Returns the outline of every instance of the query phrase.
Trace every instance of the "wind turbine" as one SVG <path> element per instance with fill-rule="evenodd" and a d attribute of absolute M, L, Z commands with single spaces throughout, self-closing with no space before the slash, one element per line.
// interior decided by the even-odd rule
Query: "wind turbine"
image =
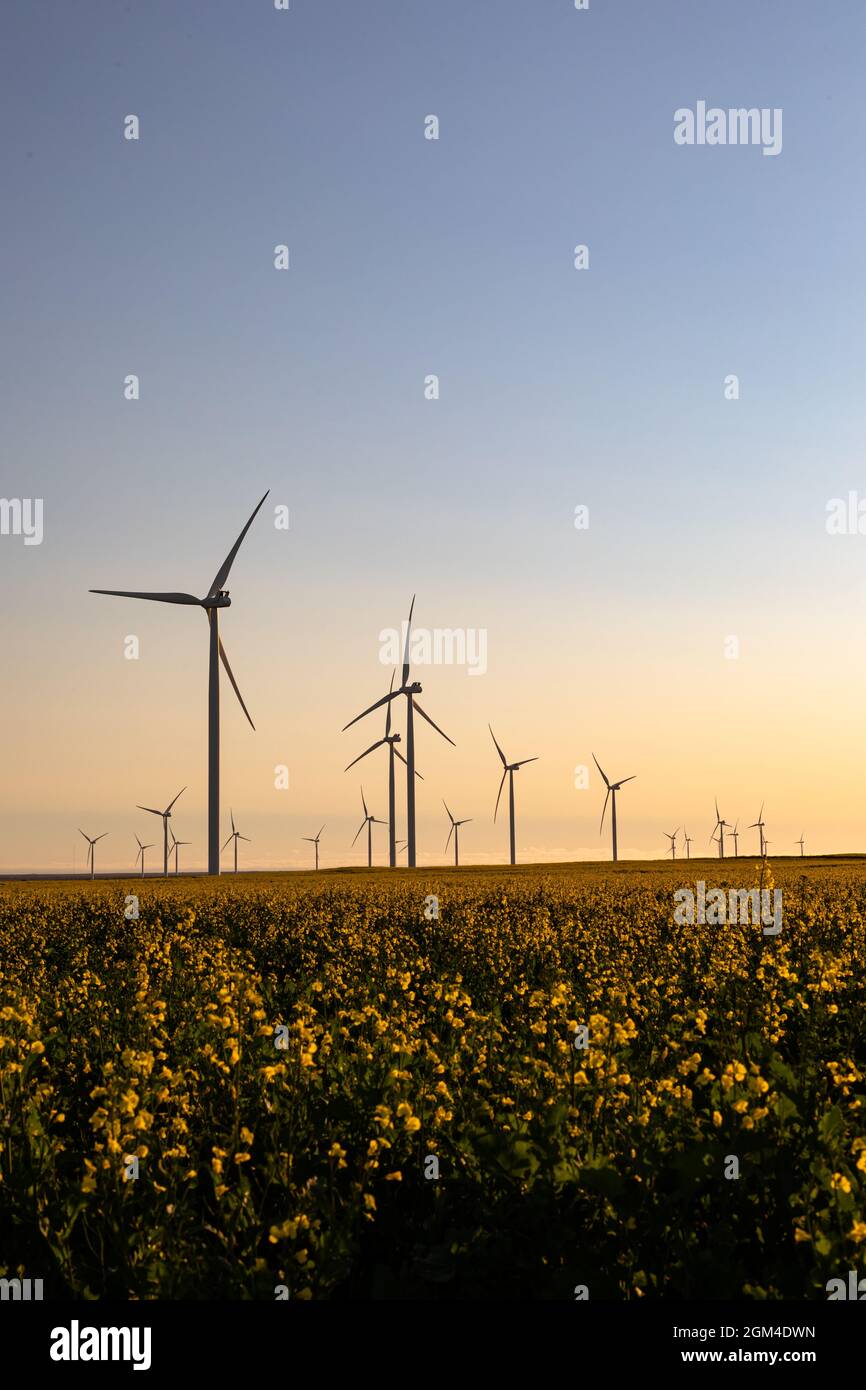
<path fill-rule="evenodd" d="M 719 857 L 724 860 L 724 829 L 730 824 L 720 817 L 719 813 L 717 800 L 715 800 L 716 822 L 715 826 L 713 827 L 714 831 L 718 829 L 719 833 L 718 841 L 719 845 Z M 710 841 L 716 842 L 715 836 L 711 834 Z"/>
<path fill-rule="evenodd" d="M 533 761 L 538 760 L 537 756 L 513 764 L 509 764 L 504 753 L 493 734 L 492 727 L 488 724 L 491 735 L 503 766 L 503 773 L 497 796 L 494 817 L 495 823 L 501 794 L 507 775 L 509 779 L 510 850 L 510 862 L 513 866 L 516 862 L 515 839 L 515 811 L 513 773 L 524 765 Z"/>
<path fill-rule="evenodd" d="M 170 855 L 173 851 L 175 858 L 175 876 L 179 871 L 178 867 L 179 851 L 179 847 L 188 845 L 192 842 L 179 841 L 175 836 L 172 828 L 169 826 L 172 842 L 169 851 Z"/>
<path fill-rule="evenodd" d="M 455 820 L 443 798 L 443 804 L 451 822 L 451 826 L 445 848 L 446 852 L 453 833 L 455 842 L 454 860 L 455 866 L 459 866 L 459 852 L 458 843 L 459 827 L 466 823 L 470 823 L 473 818 L 468 818 L 461 820 Z"/>
<path fill-rule="evenodd" d="M 90 878 L 94 879 L 94 845 L 101 839 L 106 837 L 109 832 L 105 832 L 99 836 L 92 838 L 87 835 L 79 827 L 79 833 L 87 840 L 89 847 L 87 859 L 88 859 L 90 870 Z"/>
<path fill-rule="evenodd" d="M 236 828 L 234 823 L 232 810 L 230 808 L 230 816 L 232 828 L 232 832 L 222 847 L 221 853 L 234 838 L 234 869 L 235 875 L 238 871 L 238 840 L 241 839 L 247 842 L 252 842 L 249 838 L 242 835 Z"/>
<path fill-rule="evenodd" d="M 219 635 L 219 609 L 230 606 L 231 600 L 224 586 L 239 548 L 252 522 L 267 496 L 267 491 L 257 505 L 216 575 L 205 597 L 200 599 L 188 593 L 90 590 L 94 593 L 202 607 L 209 621 L 208 733 L 208 874 L 215 875 L 220 873 L 219 823 L 220 752 L 219 743 L 219 661 L 223 665 L 240 704 L 251 726 L 255 728 L 235 680 Z"/>
<path fill-rule="evenodd" d="M 801 832 L 801 836 L 799 840 L 794 843 L 800 844 L 801 852 L 801 857 L 804 857 L 804 833 Z"/>
<path fill-rule="evenodd" d="M 387 746 L 389 751 L 389 866 L 396 867 L 396 840 L 395 767 L 395 756 L 406 765 L 406 760 L 396 747 L 401 737 L 399 733 L 391 734 L 391 706 L 390 699 L 387 705 L 385 735 L 351 762 L 344 771 L 348 770 L 380 746 Z M 393 693 L 394 674 L 392 674 L 389 696 Z M 421 774 L 416 771 L 415 776 L 421 778 Z"/>
<path fill-rule="evenodd" d="M 673 833 L 663 832 L 664 836 L 670 840 L 670 851 L 672 856 L 672 860 L 676 860 L 676 838 L 679 828 L 677 828 Z"/>
<path fill-rule="evenodd" d="M 755 823 L 752 823 L 749 828 L 759 828 L 760 849 L 761 857 L 764 857 L 765 849 L 764 834 L 763 834 L 765 822 L 763 820 L 763 813 L 764 803 L 762 803 L 758 819 Z"/>
<path fill-rule="evenodd" d="M 364 812 L 364 818 L 352 842 L 353 847 L 366 824 L 368 837 L 368 868 L 372 868 L 372 823 L 386 824 L 386 822 L 379 820 L 369 813 L 367 807 L 363 792 L 363 788 L 361 788 L 362 803 Z"/>
<path fill-rule="evenodd" d="M 414 726 L 414 712 L 420 714 L 443 738 L 454 746 L 454 741 L 442 731 L 417 703 L 415 696 L 423 691 L 420 682 L 409 682 L 410 664 L 409 653 L 411 626 L 415 597 L 414 595 L 410 607 L 405 640 L 401 687 L 396 691 L 392 690 L 344 726 L 344 731 L 373 711 L 401 695 L 407 698 L 406 744 L 407 788 L 407 816 L 408 862 L 410 867 L 416 866 L 415 787 Z"/>
<path fill-rule="evenodd" d="M 627 781 L 635 779 L 636 775 L 632 775 L 615 783 L 609 781 L 593 753 L 592 755 L 598 769 L 601 774 L 607 789 L 600 825 L 600 834 L 603 827 L 604 817 L 609 798 L 612 798 L 612 837 L 613 861 L 617 862 L 617 831 L 616 808 L 616 793 Z"/>
<path fill-rule="evenodd" d="M 325 827 L 324 823 L 316 837 L 301 837 L 307 842 L 313 843 L 315 847 L 315 868 L 318 872 L 319 866 L 319 839 Z"/>
<path fill-rule="evenodd" d="M 139 852 L 136 858 L 136 865 L 137 865 L 140 857 L 141 865 L 141 876 L 144 877 L 145 873 L 144 858 L 146 849 L 154 846 L 150 844 L 143 845 L 136 833 L 135 837 L 139 847 Z"/>
<path fill-rule="evenodd" d="M 153 808 L 137 805 L 137 809 L 142 809 L 163 818 L 164 840 L 164 875 L 168 876 L 168 859 L 169 855 L 168 834 L 168 819 L 170 818 L 173 806 L 182 793 L 186 789 L 184 786 L 164 811 L 160 811 Z"/>
<path fill-rule="evenodd" d="M 692 837 L 689 837 L 684 826 L 683 829 L 684 840 L 686 847 L 686 856 L 688 861 L 690 858 L 690 844 L 692 841 Z"/>
<path fill-rule="evenodd" d="M 730 833 L 734 842 L 735 850 L 735 858 L 738 858 L 738 819 L 735 823 L 733 828 Z"/>

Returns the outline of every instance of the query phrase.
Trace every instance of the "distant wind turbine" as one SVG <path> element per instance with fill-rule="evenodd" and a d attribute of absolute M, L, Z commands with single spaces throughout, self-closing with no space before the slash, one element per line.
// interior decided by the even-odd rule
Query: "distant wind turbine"
<path fill-rule="evenodd" d="M 759 833 L 760 853 L 763 858 L 765 853 L 764 830 L 765 823 L 763 820 L 763 815 L 764 803 L 762 803 L 758 818 L 756 822 L 751 824 L 749 828 L 759 828 Z"/>
<path fill-rule="evenodd" d="M 162 818 L 163 822 L 164 838 L 164 875 L 168 876 L 168 861 L 169 855 L 168 832 L 168 821 L 171 816 L 173 806 L 186 788 L 184 787 L 169 804 L 167 808 L 163 811 L 152 808 L 139 805 L 137 807 Z"/>
<path fill-rule="evenodd" d="M 609 797 L 612 805 L 612 838 L 613 862 L 617 862 L 617 829 L 616 806 L 616 793 L 627 781 L 635 779 L 636 774 L 611 784 L 594 754 L 592 755 L 598 769 L 601 774 L 607 789 L 600 825 L 600 834 L 603 827 L 603 822 Z"/>
<path fill-rule="evenodd" d="M 801 832 L 801 836 L 799 840 L 795 842 L 800 845 L 801 851 L 801 857 L 804 857 L 804 833 Z"/>
<path fill-rule="evenodd" d="M 677 828 L 673 833 L 663 832 L 664 836 L 670 840 L 670 851 L 672 856 L 672 860 L 676 860 L 676 838 L 679 828 Z"/>
<path fill-rule="evenodd" d="M 325 827 L 324 823 L 316 837 L 302 837 L 305 842 L 313 843 L 315 847 L 315 868 L 318 872 L 319 866 L 319 843 L 320 837 Z"/>
<path fill-rule="evenodd" d="M 415 780 L 414 731 L 414 712 L 420 714 L 443 738 L 454 746 L 454 741 L 440 729 L 416 702 L 415 696 L 423 691 L 420 682 L 409 682 L 410 666 L 409 653 L 412 617 L 414 609 L 415 596 L 413 596 L 409 612 L 404 649 L 401 687 L 396 691 L 392 690 L 344 726 L 344 731 L 365 716 L 401 695 L 405 695 L 407 702 L 406 743 L 408 863 L 410 867 L 416 867 Z"/>
<path fill-rule="evenodd" d="M 368 867 L 372 868 L 372 824 L 376 823 L 381 824 L 386 824 L 386 822 L 379 820 L 369 813 L 363 793 L 363 788 L 361 788 L 362 803 L 364 812 L 364 818 L 352 842 L 353 847 L 365 826 L 367 827 L 368 845 Z"/>
<path fill-rule="evenodd" d="M 715 802 L 716 819 L 716 823 L 713 829 L 719 831 L 718 844 L 719 842 L 719 858 L 725 859 L 724 848 L 724 829 L 730 824 L 720 817 L 717 800 Z M 712 842 L 716 842 L 716 838 L 712 833 L 710 838 Z"/>
<path fill-rule="evenodd" d="M 510 831 L 510 862 L 513 866 L 516 862 L 515 811 L 513 776 L 514 772 L 530 762 L 538 760 L 537 756 L 514 763 L 509 764 L 503 751 L 495 738 L 492 727 L 488 724 L 491 735 L 503 766 L 503 774 L 499 786 L 494 814 L 494 822 L 496 821 L 501 794 L 507 775 L 509 780 L 509 809 Z"/>
<path fill-rule="evenodd" d="M 239 548 L 252 522 L 267 496 L 267 491 L 257 505 L 216 575 L 205 597 L 201 599 L 187 593 L 89 590 L 94 593 L 202 607 L 207 615 L 210 629 L 208 699 L 208 874 L 215 875 L 220 873 L 219 823 L 220 751 L 219 740 L 219 661 L 223 665 L 240 704 L 251 726 L 255 727 L 238 688 L 219 635 L 219 609 L 231 606 L 229 592 L 224 586 Z"/>
<path fill-rule="evenodd" d="M 134 835 L 139 846 L 139 852 L 136 858 L 136 864 L 137 866 L 140 858 L 141 866 L 141 876 L 144 877 L 145 873 L 145 850 L 154 846 L 151 844 L 142 844 L 137 835 Z"/>
<path fill-rule="evenodd" d="M 690 845 L 693 838 L 688 836 L 687 831 L 684 826 L 683 831 L 684 840 L 686 848 L 686 857 L 688 861 L 690 858 Z"/>
<path fill-rule="evenodd" d="M 246 842 L 252 842 L 249 838 L 242 835 L 236 828 L 233 818 L 233 812 L 230 808 L 230 816 L 232 828 L 232 832 L 221 848 L 222 853 L 230 842 L 234 839 L 234 873 L 238 873 L 238 840 L 243 840 Z"/>
<path fill-rule="evenodd" d="M 732 830 L 729 832 L 734 842 L 735 858 L 738 858 L 738 819 L 734 825 Z"/>
<path fill-rule="evenodd" d="M 106 832 L 96 837 L 92 838 L 87 835 L 79 827 L 79 833 L 87 840 L 89 847 L 87 859 L 89 864 L 90 872 L 90 878 L 94 879 L 94 847 L 97 842 L 108 835 L 111 832 Z"/>
<path fill-rule="evenodd" d="M 390 867 L 396 866 L 396 808 L 395 785 L 395 756 L 406 765 L 406 760 L 396 747 L 401 737 L 399 733 L 391 734 L 391 704 L 389 699 L 386 709 L 385 735 L 368 748 L 343 770 L 347 771 L 380 746 L 387 746 L 389 754 L 389 861 Z M 389 696 L 393 693 L 394 672 L 392 674 Z M 415 775 L 423 780 L 420 773 L 416 771 Z"/>
<path fill-rule="evenodd" d="M 455 866 L 459 866 L 459 850 L 458 843 L 459 827 L 467 823 L 471 822 L 473 818 L 467 818 L 460 820 L 455 820 L 443 798 L 443 804 L 449 817 L 451 825 L 446 843 L 445 850 L 447 851 L 448 845 L 453 833 L 455 846 L 454 855 L 454 860 Z"/>
<path fill-rule="evenodd" d="M 176 876 L 179 871 L 179 847 L 185 846 L 191 843 L 178 840 L 175 836 L 172 828 L 169 827 L 172 842 L 170 846 L 169 853 L 174 853 L 175 861 L 175 866 L 174 871 Z"/>

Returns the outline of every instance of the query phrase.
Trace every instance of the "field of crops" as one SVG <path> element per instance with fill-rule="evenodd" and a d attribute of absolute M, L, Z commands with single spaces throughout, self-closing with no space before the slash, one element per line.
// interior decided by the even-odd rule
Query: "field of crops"
<path fill-rule="evenodd" d="M 758 884 L 756 861 L 629 866 L 375 872 L 0 886 L 0 1273 L 45 1279 L 45 1296 L 144 1298 L 573 1298 L 581 1285 L 590 1298 L 826 1298 L 826 1281 L 866 1267 L 866 985 L 866 876 L 862 862 L 793 861 L 771 867 L 784 896 L 784 928 L 775 937 L 752 925 L 673 924 L 673 889 L 686 882 Z M 125 918 L 132 893 L 139 898 L 138 920 Z"/>

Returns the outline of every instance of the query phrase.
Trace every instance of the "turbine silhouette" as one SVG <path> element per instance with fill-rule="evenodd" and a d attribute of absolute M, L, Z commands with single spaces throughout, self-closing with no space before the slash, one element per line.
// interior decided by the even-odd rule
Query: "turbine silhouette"
<path fill-rule="evenodd" d="M 367 828 L 368 848 L 368 868 L 372 868 L 372 824 L 376 823 L 381 824 L 386 824 L 386 822 L 379 820 L 369 813 L 364 796 L 363 789 L 361 786 L 361 794 L 364 813 L 364 818 L 352 842 L 353 847 L 366 824 Z"/>
<path fill-rule="evenodd" d="M 762 803 L 757 820 L 748 828 L 759 828 L 759 834 L 760 852 L 762 859 L 765 855 L 764 825 L 763 816 L 764 803 Z"/>
<path fill-rule="evenodd" d="M 593 752 L 592 756 L 605 783 L 607 790 L 600 823 L 600 834 L 603 827 L 604 818 L 609 798 L 611 799 L 612 813 L 612 853 L 613 861 L 616 862 L 618 857 L 617 844 L 616 794 L 626 782 L 635 779 L 636 774 L 612 783 L 608 779 Z"/>
<path fill-rule="evenodd" d="M 145 873 L 145 858 L 144 858 L 146 849 L 154 846 L 151 844 L 142 844 L 142 843 L 135 834 L 135 838 L 139 847 L 139 852 L 136 858 L 136 864 L 137 866 L 140 858 L 141 865 L 141 876 L 144 877 Z"/>
<path fill-rule="evenodd" d="M 234 840 L 234 873 L 237 874 L 238 870 L 238 839 L 243 840 L 246 842 L 252 842 L 249 838 L 242 835 L 236 828 L 234 823 L 232 810 L 230 808 L 230 817 L 232 828 L 232 832 L 221 848 L 222 853 L 232 840 Z"/>
<path fill-rule="evenodd" d="M 403 694 L 407 701 L 406 744 L 407 788 L 407 821 L 408 865 L 415 868 L 416 862 L 414 723 L 414 712 L 418 713 L 448 742 L 455 746 L 453 740 L 441 730 L 417 703 L 415 696 L 423 691 L 420 682 L 409 682 L 410 667 L 409 652 L 411 627 L 415 598 L 414 594 L 410 607 L 404 649 L 401 686 L 397 691 L 391 690 L 343 727 L 343 732 L 367 715 Z"/>
<path fill-rule="evenodd" d="M 89 848 L 87 857 L 90 869 L 90 875 L 91 881 L 94 877 L 94 847 L 97 842 L 108 835 L 111 832 L 106 832 L 96 837 L 92 838 L 88 836 L 79 827 L 79 832 L 88 842 Z"/>
<path fill-rule="evenodd" d="M 676 838 L 679 828 L 677 828 L 673 833 L 663 832 L 664 836 L 670 840 L 670 851 L 672 856 L 672 860 L 676 860 Z"/>
<path fill-rule="evenodd" d="M 184 786 L 164 811 L 160 811 L 153 808 L 137 805 L 137 809 L 142 809 L 150 813 L 157 815 L 163 819 L 164 841 L 164 875 L 168 877 L 168 859 L 169 855 L 168 834 L 168 820 L 171 816 L 173 806 L 182 793 L 186 789 Z"/>
<path fill-rule="evenodd" d="M 406 760 L 395 746 L 400 740 L 399 733 L 391 734 L 391 704 L 389 699 L 386 709 L 385 735 L 368 748 L 348 765 L 344 771 L 348 770 L 380 746 L 388 746 L 389 756 L 389 866 L 396 867 L 396 841 L 395 768 L 395 757 L 406 765 Z M 394 673 L 392 673 L 389 695 L 393 692 Z M 420 773 L 416 771 L 415 775 L 423 780 Z"/>
<path fill-rule="evenodd" d="M 169 848 L 169 855 L 174 852 L 175 862 L 174 872 L 176 876 L 179 871 L 179 847 L 188 845 L 192 842 L 179 841 L 175 836 L 172 828 L 168 827 L 172 842 Z"/>
<path fill-rule="evenodd" d="M 313 843 L 315 847 L 315 869 L 318 870 L 319 866 L 319 839 L 325 827 L 324 823 L 316 837 L 301 837 L 307 842 Z"/>
<path fill-rule="evenodd" d="M 220 873 L 219 817 L 220 748 L 219 743 L 219 665 L 221 661 L 243 711 L 251 727 L 255 728 L 235 680 L 219 635 L 219 610 L 231 605 L 230 593 L 224 587 L 239 548 L 251 524 L 267 496 L 267 491 L 257 505 L 217 573 L 205 597 L 200 599 L 190 594 L 177 592 L 147 592 L 92 589 L 92 593 L 201 607 L 207 615 L 210 633 L 209 649 L 208 706 L 208 874 L 215 875 Z"/>
<path fill-rule="evenodd" d="M 443 804 L 449 817 L 451 825 L 446 843 L 445 850 L 447 850 L 452 834 L 454 835 L 454 845 L 455 843 L 454 860 L 455 866 L 459 866 L 459 852 L 458 843 L 459 827 L 467 823 L 470 823 L 473 818 L 468 818 L 460 820 L 455 820 L 443 798 Z"/>
<path fill-rule="evenodd" d="M 513 780 L 514 772 L 528 763 L 538 760 L 537 756 L 511 764 L 507 762 L 505 754 L 495 738 L 492 727 L 488 724 L 491 735 L 503 766 L 503 775 L 499 786 L 494 814 L 494 824 L 496 820 L 501 793 L 507 776 L 509 780 L 510 851 L 510 862 L 513 866 L 516 862 L 514 785 Z"/>

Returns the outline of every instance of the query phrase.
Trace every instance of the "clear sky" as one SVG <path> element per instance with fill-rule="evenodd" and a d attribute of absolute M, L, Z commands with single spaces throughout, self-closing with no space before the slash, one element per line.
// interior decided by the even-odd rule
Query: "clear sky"
<path fill-rule="evenodd" d="M 419 626 L 486 632 L 487 673 L 443 664 L 418 668 L 424 707 L 458 744 L 451 749 L 423 722 L 417 736 L 419 864 L 441 860 L 448 825 L 441 799 L 473 823 L 460 836 L 466 862 L 507 858 L 507 819 L 491 823 L 499 767 L 487 720 L 511 758 L 540 757 L 517 775 L 518 857 L 561 860 L 609 854 L 598 775 L 578 791 L 573 770 L 596 754 L 611 776 L 638 774 L 619 799 L 621 855 L 654 857 L 682 824 L 706 853 L 716 795 L 725 818 L 750 823 L 764 799 L 771 852 L 791 852 L 802 830 L 814 853 L 866 848 L 862 714 L 865 692 L 866 536 L 827 534 L 827 502 L 866 489 L 864 461 L 864 7 L 855 1 L 735 0 L 723 6 L 597 1 L 581 13 L 567 0 L 293 0 L 287 13 L 264 1 L 6 4 L 0 98 L 3 174 L 2 497 L 44 499 L 43 543 L 0 535 L 3 751 L 0 761 L 0 868 L 81 869 L 86 846 L 75 831 L 108 832 L 97 866 L 124 869 L 160 826 L 134 804 L 164 805 L 186 783 L 174 822 L 190 867 L 205 863 L 207 626 L 196 610 L 95 597 L 91 586 L 203 592 L 259 496 L 272 489 L 232 571 L 222 638 L 258 730 L 253 734 L 223 682 L 223 821 L 233 805 L 249 866 L 305 865 L 323 820 L 322 864 L 361 863 L 359 770 L 342 768 L 382 732 L 378 715 L 342 735 L 341 725 L 388 688 L 378 634 L 403 620 L 414 591 Z M 698 105 L 782 109 L 783 147 L 676 145 L 673 112 Z M 388 814 L 382 749 L 360 766 L 372 810 Z M 275 529 L 273 505 L 290 507 L 290 530 Z M 128 374 L 140 377 L 140 400 L 123 398 Z M 128 114 L 140 118 L 139 141 L 123 139 Z M 289 767 L 289 790 L 274 789 L 275 765 Z M 276 245 L 289 246 L 290 269 L 274 269 Z M 575 245 L 589 246 L 589 269 L 574 269 Z M 126 636 L 139 637 L 139 660 L 124 658 Z M 589 507 L 589 529 L 574 529 L 576 506 Z M 439 376 L 439 400 L 424 399 L 428 375 Z M 728 375 L 739 377 L 739 400 L 724 398 Z M 439 140 L 425 139 L 427 116 L 439 117 Z"/>

